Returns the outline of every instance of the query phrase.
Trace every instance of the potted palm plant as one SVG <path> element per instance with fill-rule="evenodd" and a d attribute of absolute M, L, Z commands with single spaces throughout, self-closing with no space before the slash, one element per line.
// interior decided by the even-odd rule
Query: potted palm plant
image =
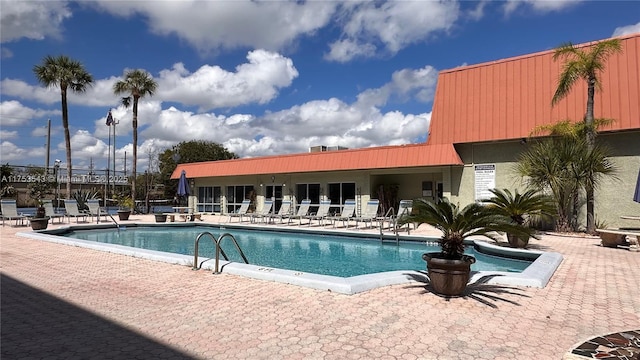
<path fill-rule="evenodd" d="M 551 218 L 555 210 L 555 206 L 548 196 L 539 193 L 535 190 L 529 190 L 521 194 L 516 189 L 513 194 L 507 189 L 491 189 L 490 191 L 495 195 L 491 198 L 482 201 L 497 213 L 511 219 L 513 223 L 523 226 L 529 227 L 533 218 Z M 507 239 L 510 246 L 516 248 L 526 248 L 529 242 L 530 237 L 525 235 L 521 236 L 507 232 Z"/>
<path fill-rule="evenodd" d="M 464 240 L 470 236 L 482 235 L 497 241 L 498 232 L 511 232 L 518 235 L 533 235 L 532 229 L 513 223 L 511 219 L 498 213 L 494 209 L 478 203 L 472 203 L 462 208 L 450 202 L 446 197 L 439 202 L 423 199 L 413 199 L 413 213 L 400 219 L 401 224 L 414 223 L 420 224 L 427 223 L 439 229 L 443 234 L 440 240 L 441 252 L 424 253 L 422 257 L 427 263 L 428 275 L 432 288 L 435 293 L 447 296 L 458 296 L 463 293 L 470 278 L 470 269 L 475 260 L 473 256 L 464 254 L 465 245 Z"/>
<path fill-rule="evenodd" d="M 118 203 L 118 208 L 117 212 L 120 220 L 128 220 L 134 206 L 134 202 L 132 198 L 127 195 L 121 194 L 116 197 L 117 205 Z"/>
<path fill-rule="evenodd" d="M 167 216 L 166 214 L 162 213 L 154 213 L 156 223 L 162 223 L 166 222 Z"/>
<path fill-rule="evenodd" d="M 46 175 L 34 175 L 35 181 L 29 183 L 28 187 L 29 191 L 29 195 L 37 204 L 36 211 L 34 217 L 30 218 L 29 221 L 33 230 L 42 230 L 47 228 L 49 219 L 46 215 L 46 212 L 44 206 L 44 201 L 46 196 L 52 193 L 53 184 L 49 180 Z"/>

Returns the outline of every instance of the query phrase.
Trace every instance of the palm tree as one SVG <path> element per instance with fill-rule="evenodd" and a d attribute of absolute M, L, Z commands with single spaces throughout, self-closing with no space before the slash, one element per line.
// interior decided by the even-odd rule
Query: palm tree
<path fill-rule="evenodd" d="M 533 236 L 533 230 L 512 222 L 510 218 L 502 215 L 494 209 L 474 202 L 461 209 L 444 197 L 439 203 L 424 199 L 413 199 L 413 211 L 411 215 L 404 216 L 399 220 L 400 225 L 411 223 L 428 223 L 443 232 L 440 243 L 444 259 L 460 259 L 465 251 L 463 243 L 466 238 L 476 235 L 482 235 L 497 241 L 498 239 L 496 232 L 507 232 L 522 236 Z"/>
<path fill-rule="evenodd" d="M 135 203 L 136 195 L 137 156 L 137 137 L 138 115 L 138 102 L 140 98 L 147 95 L 152 96 L 157 88 L 157 84 L 149 73 L 143 70 L 135 69 L 126 72 L 123 80 L 116 82 L 113 87 L 113 90 L 116 95 L 123 94 L 129 94 L 129 96 L 122 98 L 122 103 L 125 107 L 129 107 L 133 102 L 133 116 L 132 120 L 133 134 L 133 155 L 131 197 Z"/>
<path fill-rule="evenodd" d="M 585 49 L 577 47 L 570 43 L 564 44 L 555 50 L 553 58 L 555 60 L 562 58 L 566 60 L 558 84 L 556 91 L 552 99 L 552 105 L 556 104 L 562 99 L 568 95 L 574 85 L 580 78 L 587 82 L 587 106 L 584 119 L 586 130 L 586 136 L 587 146 L 591 149 L 595 144 L 596 131 L 594 125 L 594 97 L 596 89 L 600 89 L 599 73 L 604 69 L 607 58 L 613 54 L 622 51 L 622 46 L 619 39 L 609 39 L 611 40 L 602 41 Z M 587 208 L 587 232 L 592 233 L 595 231 L 594 203 L 594 188 L 586 188 Z"/>
<path fill-rule="evenodd" d="M 482 201 L 489 206 L 494 208 L 497 213 L 509 218 L 515 223 L 521 225 L 529 225 L 532 217 L 546 218 L 551 217 L 555 212 L 555 208 L 549 197 L 538 192 L 538 190 L 532 189 L 528 190 L 523 193 L 519 193 L 516 189 L 513 194 L 509 189 L 490 189 L 494 196 L 488 199 Z M 507 233 L 508 242 L 513 247 L 526 247 L 528 243 L 529 237 L 524 238 L 520 238 L 511 234 Z"/>
<path fill-rule="evenodd" d="M 594 119 L 592 126 L 587 126 L 584 122 L 574 123 L 568 120 L 549 125 L 543 125 L 535 128 L 532 134 L 548 133 L 556 138 L 552 140 L 551 148 L 542 149 L 542 154 L 537 154 L 534 159 L 529 159 L 534 162 L 543 160 L 544 157 L 553 157 L 557 160 L 562 160 L 561 171 L 573 182 L 571 199 L 573 200 L 572 211 L 573 215 L 570 222 L 573 230 L 577 230 L 578 224 L 577 216 L 579 205 L 579 188 L 584 189 L 587 194 L 596 190 L 600 185 L 603 176 L 609 176 L 616 177 L 617 168 L 609 159 L 611 152 L 608 148 L 602 145 L 595 144 L 591 146 L 587 143 L 586 135 L 590 128 L 596 130 L 602 126 L 612 123 L 613 119 Z M 588 210 L 587 219 L 587 232 L 590 217 L 595 220 L 593 210 L 590 216 Z M 531 176 L 524 173 L 520 174 L 524 176 Z M 561 153 L 565 156 L 557 156 Z M 587 196 L 587 205 L 589 204 Z"/>
<path fill-rule="evenodd" d="M 92 75 L 86 71 L 84 67 L 81 63 L 63 55 L 56 57 L 47 55 L 43 60 L 41 64 L 34 66 L 33 70 L 36 77 L 40 83 L 46 86 L 59 86 L 61 94 L 62 120 L 64 131 L 66 154 L 67 171 L 66 198 L 69 199 L 71 195 L 72 162 L 71 155 L 71 145 L 69 127 L 67 99 L 67 92 L 69 88 L 74 92 L 82 94 L 93 81 Z"/>
<path fill-rule="evenodd" d="M 520 237 L 528 237 L 533 235 L 533 229 L 516 224 L 508 217 L 501 215 L 493 208 L 474 202 L 461 209 L 446 198 L 436 203 L 425 199 L 413 199 L 412 214 L 399 218 L 399 224 L 416 223 L 420 224 L 427 223 L 439 229 L 443 234 L 440 240 L 441 252 L 433 252 L 425 253 L 421 256 L 427 263 L 429 282 L 435 293 L 448 296 L 457 296 L 463 293 L 469 280 L 471 264 L 475 262 L 475 257 L 464 254 L 464 239 L 474 235 L 482 235 L 497 241 L 499 235 L 495 232 L 508 232 Z"/>
<path fill-rule="evenodd" d="M 591 149 L 589 149 L 584 138 L 565 136 L 559 136 L 533 144 L 529 149 L 521 154 L 515 168 L 516 172 L 525 179 L 526 184 L 532 188 L 550 191 L 557 207 L 556 230 L 566 232 L 578 230 L 577 211 L 580 206 L 578 193 L 580 189 L 597 189 L 603 176 L 615 176 L 616 168 L 609 158 L 609 150 L 604 146 L 597 144 Z"/>

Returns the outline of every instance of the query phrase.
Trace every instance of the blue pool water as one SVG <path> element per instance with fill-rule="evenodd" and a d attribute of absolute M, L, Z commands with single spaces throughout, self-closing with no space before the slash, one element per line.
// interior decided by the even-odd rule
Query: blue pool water
<path fill-rule="evenodd" d="M 230 233 L 235 237 L 246 256 L 250 264 L 312 273 L 345 277 L 396 270 L 425 270 L 426 264 L 421 257 L 424 252 L 439 251 L 440 247 L 421 243 L 401 242 L 398 247 L 395 242 L 380 243 L 379 238 L 366 239 L 346 236 L 243 229 L 222 229 L 215 227 L 196 226 L 198 227 L 130 227 L 120 231 L 113 229 L 76 230 L 63 235 L 72 238 L 187 255 L 194 255 L 194 239 L 201 233 L 205 231 L 211 232 L 216 238 L 225 233 Z M 477 262 L 471 266 L 473 271 L 498 271 L 521 272 L 532 262 L 482 254 L 470 247 L 465 252 L 477 258 Z M 204 237 L 200 240 L 199 256 L 215 258 L 215 247 L 210 238 Z M 241 258 L 230 239 L 223 239 L 221 246 L 232 262 L 242 262 Z"/>

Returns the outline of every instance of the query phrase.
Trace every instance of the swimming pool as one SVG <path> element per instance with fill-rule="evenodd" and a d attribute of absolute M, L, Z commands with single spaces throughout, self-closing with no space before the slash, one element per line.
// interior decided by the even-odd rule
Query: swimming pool
<path fill-rule="evenodd" d="M 424 252 L 432 252 L 441 250 L 433 238 L 429 245 L 424 242 L 382 242 L 377 238 L 365 238 L 341 235 L 298 232 L 288 232 L 260 229 L 233 229 L 210 226 L 186 227 L 156 226 L 152 227 L 133 227 L 118 231 L 110 229 L 76 230 L 64 234 L 64 236 L 85 240 L 186 255 L 194 255 L 194 239 L 202 232 L 209 232 L 217 238 L 226 232 L 232 234 L 248 259 L 250 264 L 341 277 L 347 277 L 398 270 L 424 270 L 426 264 L 421 257 Z M 487 255 L 477 251 L 472 247 L 467 247 L 466 253 L 475 257 L 477 262 L 471 266 L 473 271 L 494 271 L 521 272 L 529 266 L 533 261 Z M 205 237 L 200 240 L 199 255 L 211 258 L 215 257 L 215 247 L 211 239 Z M 241 257 L 231 241 L 222 241 L 221 246 L 231 261 L 242 262 Z"/>
<path fill-rule="evenodd" d="M 242 245 L 251 264 L 240 263 L 236 250 L 228 247 L 232 244 L 223 240 L 223 247 L 234 262 L 220 261 L 222 273 L 262 280 L 278 282 L 350 295 L 384 286 L 429 281 L 425 277 L 426 264 L 421 258 L 422 253 L 433 249 L 424 243 L 430 239 L 413 235 L 401 235 L 399 239 L 413 242 L 402 242 L 398 248 L 390 235 L 383 245 L 375 234 L 358 231 L 333 231 L 306 229 L 295 227 L 276 227 L 267 229 L 250 225 L 230 224 L 184 223 L 162 224 L 130 223 L 119 234 L 112 224 L 73 225 L 42 231 L 16 233 L 21 237 L 130 256 L 191 267 L 194 263 L 193 244 L 196 236 L 204 231 L 236 233 L 241 230 L 254 230 L 253 234 L 267 235 L 267 240 L 251 239 L 248 245 Z M 472 270 L 470 282 L 480 281 L 484 284 L 544 288 L 563 259 L 560 253 L 505 248 L 482 241 L 470 241 L 473 246 L 468 250 L 480 259 L 487 256 L 492 261 L 504 258 L 528 259 L 529 266 L 520 272 L 520 267 L 504 267 L 500 270 L 484 270 L 478 267 Z M 299 257 L 316 258 L 325 252 L 335 258 L 330 260 L 331 268 L 351 268 L 344 263 L 353 262 L 355 268 L 375 262 L 361 260 L 369 253 L 387 254 L 395 270 L 385 271 L 378 265 L 372 270 L 364 270 L 364 275 L 346 276 L 324 275 L 319 273 L 322 264 L 315 266 L 311 271 L 291 270 L 269 262 L 264 265 L 255 265 L 261 257 L 248 250 L 259 243 L 262 248 L 270 247 L 274 253 L 290 254 L 292 248 L 307 255 Z M 82 231 L 87 239 L 101 233 L 110 233 L 105 239 L 121 237 L 119 241 L 137 232 L 144 233 L 153 228 L 165 230 L 169 228 L 180 241 L 176 242 L 179 249 L 176 253 L 167 252 L 165 247 L 169 241 L 153 241 L 140 237 L 133 237 L 128 240 L 131 246 L 73 238 L 65 235 Z M 209 256 L 213 256 L 213 245 L 210 239 L 201 238 L 199 264 Z M 328 233 L 348 236 L 335 244 L 327 238 Z M 364 247 L 344 248 L 339 244 L 364 242 Z M 306 238 L 310 234 L 318 235 L 323 242 L 317 243 Z M 207 261 L 202 264 L 203 269 L 213 269 L 214 261 Z M 275 256 L 262 256 L 267 261 L 274 260 Z M 292 255 L 282 257 L 291 264 Z M 293 241 L 283 241 L 283 238 L 293 238 Z M 144 244 L 152 250 L 143 249 Z M 184 231 L 189 234 L 176 235 Z M 337 257 L 341 262 L 334 262 Z"/>

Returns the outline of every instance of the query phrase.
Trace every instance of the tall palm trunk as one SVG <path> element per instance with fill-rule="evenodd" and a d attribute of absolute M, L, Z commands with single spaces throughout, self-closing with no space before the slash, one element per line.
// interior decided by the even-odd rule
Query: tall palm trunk
<path fill-rule="evenodd" d="M 595 137 L 596 135 L 594 125 L 594 100 L 596 80 L 595 76 L 590 76 L 588 80 L 588 91 L 586 111 L 585 118 L 587 147 L 589 152 L 593 151 L 595 143 Z M 585 187 L 586 192 L 587 218 L 587 233 L 591 234 L 595 234 L 595 219 L 594 192 L 593 187 L 589 184 L 593 184 L 593 175 L 589 174 L 588 184 Z"/>
<path fill-rule="evenodd" d="M 138 123 L 138 104 L 139 96 L 135 95 L 133 97 L 133 113 L 132 122 L 133 132 L 132 136 L 133 140 L 133 150 L 132 173 L 132 183 L 131 196 L 134 202 L 134 207 L 135 209 L 136 191 L 136 186 L 137 164 L 137 149 L 138 135 L 137 131 Z"/>
<path fill-rule="evenodd" d="M 62 116 L 62 120 L 64 131 L 65 142 L 66 152 L 67 172 L 66 191 L 66 199 L 71 199 L 71 187 L 72 169 L 71 150 L 71 146 L 69 126 L 68 116 L 67 97 L 67 85 L 61 85 Z"/>

